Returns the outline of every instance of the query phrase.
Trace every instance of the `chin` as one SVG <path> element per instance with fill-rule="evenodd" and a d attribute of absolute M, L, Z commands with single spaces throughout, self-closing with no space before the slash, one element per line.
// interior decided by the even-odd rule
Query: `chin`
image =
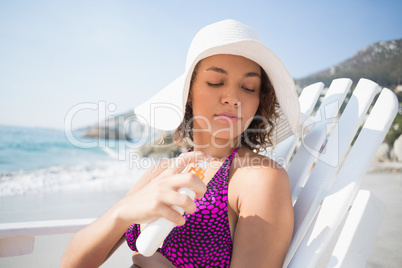
<path fill-rule="evenodd" d="M 217 133 L 212 133 L 213 138 L 223 140 L 227 140 L 228 142 L 232 140 L 237 140 L 241 134 L 230 132 L 221 132 Z"/>

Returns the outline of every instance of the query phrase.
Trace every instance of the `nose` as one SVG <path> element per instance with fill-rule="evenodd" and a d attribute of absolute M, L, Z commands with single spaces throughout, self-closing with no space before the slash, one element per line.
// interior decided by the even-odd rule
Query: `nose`
<path fill-rule="evenodd" d="M 231 88 L 227 88 L 223 91 L 222 102 L 222 103 L 231 105 L 238 106 L 240 105 L 240 101 L 237 89 L 230 87 Z"/>

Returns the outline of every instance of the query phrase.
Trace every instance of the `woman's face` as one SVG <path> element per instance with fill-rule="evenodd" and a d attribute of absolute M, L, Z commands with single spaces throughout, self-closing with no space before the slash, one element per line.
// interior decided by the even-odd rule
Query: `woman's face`
<path fill-rule="evenodd" d="M 208 133 L 214 137 L 220 139 L 234 139 L 247 129 L 253 118 L 259 106 L 261 85 L 261 69 L 259 65 L 250 60 L 240 56 L 222 54 L 211 56 L 202 60 L 198 66 L 196 76 L 192 86 L 192 105 L 194 118 L 193 125 L 193 131 L 194 138 L 198 135 L 204 135 Z"/>

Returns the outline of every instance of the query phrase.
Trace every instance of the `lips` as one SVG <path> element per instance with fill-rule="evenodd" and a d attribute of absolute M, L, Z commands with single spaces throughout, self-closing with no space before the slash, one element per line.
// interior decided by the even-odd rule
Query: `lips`
<path fill-rule="evenodd" d="M 234 123 L 241 119 L 236 113 L 230 112 L 222 112 L 224 113 L 215 114 L 215 118 L 216 120 L 220 120 L 224 121 L 228 123 Z"/>

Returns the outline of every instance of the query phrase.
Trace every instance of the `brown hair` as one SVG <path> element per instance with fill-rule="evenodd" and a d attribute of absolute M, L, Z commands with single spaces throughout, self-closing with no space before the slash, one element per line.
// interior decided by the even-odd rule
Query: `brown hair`
<path fill-rule="evenodd" d="M 256 152 L 263 151 L 268 147 L 273 146 L 272 137 L 274 132 L 276 121 L 279 115 L 277 114 L 276 109 L 279 105 L 277 101 L 274 89 L 265 71 L 261 67 L 261 79 L 260 102 L 256 113 L 252 121 L 246 130 L 241 135 L 240 145 L 243 145 Z M 186 137 L 192 141 L 193 141 L 193 113 L 191 100 L 192 92 L 192 86 L 196 78 L 198 67 L 201 61 L 199 61 L 195 67 L 191 77 L 189 94 L 185 109 L 184 117 L 181 123 L 174 133 L 174 139 L 178 146 L 185 147 L 187 143 Z"/>

